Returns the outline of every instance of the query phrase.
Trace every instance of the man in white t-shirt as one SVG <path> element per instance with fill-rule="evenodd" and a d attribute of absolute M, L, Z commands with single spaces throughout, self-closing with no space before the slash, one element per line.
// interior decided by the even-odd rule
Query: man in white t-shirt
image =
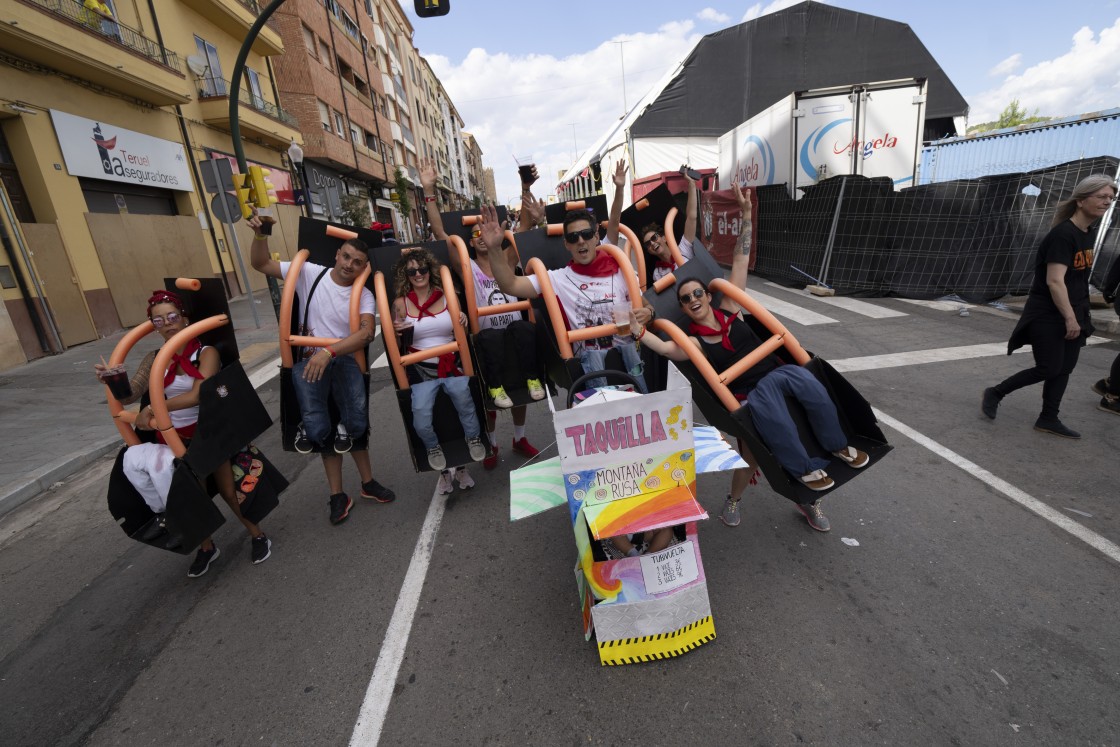
<path fill-rule="evenodd" d="M 297 280 L 298 311 L 305 336 L 340 339 L 337 343 L 324 347 L 304 349 L 301 359 L 293 363 L 292 382 L 300 408 L 302 420 L 295 444 L 297 451 L 309 454 L 315 446 L 324 447 L 333 442 L 333 449 L 324 449 L 322 458 L 330 489 L 330 521 L 336 525 L 346 519 L 353 502 L 343 490 L 341 453 L 351 452 L 362 481 L 361 496 L 386 503 L 395 499 L 394 493 L 373 478 L 368 450 L 352 451 L 353 440 L 361 438 L 369 429 L 368 398 L 364 376 L 352 354 L 366 347 L 374 338 L 374 297 L 368 289 L 362 288 L 359 307 L 360 323 L 358 331 L 350 332 L 349 307 L 353 285 L 368 265 L 368 249 L 363 241 L 356 239 L 345 242 L 337 251 L 334 266 L 330 268 L 308 262 L 303 265 Z M 256 270 L 281 280 L 287 275 L 291 263 L 273 260 L 268 249 L 268 236 L 261 233 L 262 219 L 255 216 L 247 222 L 257 232 L 251 248 L 251 262 Z M 340 412 L 339 429 L 332 434 L 328 403 L 332 397 Z"/>
<path fill-rule="evenodd" d="M 590 213 L 586 209 L 567 212 L 563 220 L 564 244 L 573 258 L 565 268 L 547 271 L 569 330 L 614 323 L 615 306 L 629 308 L 631 301 L 624 272 L 609 254 L 599 251 L 598 227 Z M 641 362 L 633 339 L 628 335 L 610 335 L 573 344 L 573 353 L 578 356 L 585 373 L 604 369 L 607 353 L 612 349 L 619 349 L 625 368 L 638 379 L 643 392 L 646 387 L 641 372 Z M 522 298 L 535 299 L 541 294 L 536 276 L 516 276 L 505 262 L 494 262 L 491 266 L 500 289 L 505 293 Z M 484 208 L 482 214 L 482 239 L 489 246 L 501 246 L 500 228 L 494 208 Z M 647 306 L 636 311 L 638 322 L 645 324 L 653 318 L 652 310 Z"/>

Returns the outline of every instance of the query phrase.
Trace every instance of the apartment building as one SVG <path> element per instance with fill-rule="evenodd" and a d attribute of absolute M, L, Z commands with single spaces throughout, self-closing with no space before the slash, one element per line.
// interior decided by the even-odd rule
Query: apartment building
<path fill-rule="evenodd" d="M 112 16 L 101 17 L 76 0 L 11 0 L 0 28 L 0 219 L 3 252 L 0 256 L 0 368 L 7 368 L 141 322 L 148 290 L 161 286 L 164 275 L 222 277 L 232 295 L 261 280 L 242 276 L 231 243 L 238 234 L 246 251 L 250 234 L 243 221 L 230 229 L 219 222 L 212 207 L 215 184 L 207 191 L 210 158 L 224 160 L 233 152 L 229 131 L 229 99 L 236 95 L 246 159 L 270 169 L 281 202 L 274 248 L 287 256 L 294 245 L 294 224 L 300 210 L 282 157 L 292 141 L 302 140 L 296 120 L 280 107 L 271 64 L 285 49 L 274 25 L 265 26 L 251 48 L 241 85 L 234 91 L 229 77 L 241 42 L 261 11 L 254 0 L 152 0 L 148 4 L 106 0 Z"/>
<path fill-rule="evenodd" d="M 462 137 L 464 152 L 464 162 L 465 180 L 467 184 L 467 190 L 465 194 L 470 203 L 477 206 L 485 199 L 484 182 L 482 162 L 482 151 L 476 139 L 470 132 L 462 131 Z"/>

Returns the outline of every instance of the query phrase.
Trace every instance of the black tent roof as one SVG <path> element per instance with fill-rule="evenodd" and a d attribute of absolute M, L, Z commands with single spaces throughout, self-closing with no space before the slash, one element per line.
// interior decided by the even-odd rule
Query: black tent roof
<path fill-rule="evenodd" d="M 926 109 L 927 139 L 952 131 L 950 118 L 967 114 L 968 104 L 908 24 L 808 1 L 705 36 L 686 60 L 680 74 L 667 85 L 655 101 L 630 126 L 631 137 L 721 136 L 793 91 L 908 78 L 925 78 L 929 82 Z"/>

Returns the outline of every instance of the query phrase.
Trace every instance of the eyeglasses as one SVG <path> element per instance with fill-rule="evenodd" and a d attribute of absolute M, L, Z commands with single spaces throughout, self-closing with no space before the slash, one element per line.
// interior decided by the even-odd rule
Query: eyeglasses
<path fill-rule="evenodd" d="M 655 243 L 659 245 L 662 234 L 656 233 L 647 238 L 644 243 L 646 247 L 652 247 Z"/>
<path fill-rule="evenodd" d="M 706 292 L 703 288 L 697 288 L 690 292 L 682 294 L 678 296 L 679 304 L 683 306 L 688 304 L 695 300 L 702 298 Z"/>
<path fill-rule="evenodd" d="M 181 321 L 182 317 L 179 313 L 171 312 L 163 316 L 159 316 L 151 317 L 150 321 L 156 329 L 159 329 L 166 325 L 174 326 Z"/>
<path fill-rule="evenodd" d="M 406 274 L 411 277 L 426 275 L 429 271 L 427 267 L 421 267 L 417 268 L 410 268 L 405 270 Z"/>
<path fill-rule="evenodd" d="M 564 235 L 564 238 L 567 243 L 572 244 L 577 243 L 580 239 L 585 240 L 590 240 L 598 235 L 597 229 L 593 228 L 588 228 L 582 230 L 569 232 Z"/>
<path fill-rule="evenodd" d="M 471 235 L 472 239 L 475 239 L 480 238 L 481 235 L 481 231 L 477 229 L 473 230 L 472 231 Z"/>

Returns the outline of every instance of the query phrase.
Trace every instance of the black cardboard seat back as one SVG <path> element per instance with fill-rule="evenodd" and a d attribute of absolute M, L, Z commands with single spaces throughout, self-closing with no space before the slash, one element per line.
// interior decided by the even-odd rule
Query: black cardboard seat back
<path fill-rule="evenodd" d="M 199 278 L 201 288 L 196 291 L 178 289 L 175 285 L 176 278 L 164 278 L 164 284 L 166 289 L 179 295 L 183 300 L 187 317 L 194 323 L 213 316 L 231 314 L 222 281 L 215 278 Z M 200 343 L 204 346 L 212 346 L 217 348 L 223 367 L 240 359 L 232 318 L 231 323 L 214 329 L 199 336 Z"/>
<path fill-rule="evenodd" d="M 572 255 L 565 247 L 562 236 L 548 236 L 545 229 L 534 229 L 526 232 L 515 234 L 519 256 L 523 267 L 527 267 L 529 261 L 533 258 L 539 258 L 548 270 L 559 269 L 566 266 L 572 259 Z"/>
<path fill-rule="evenodd" d="M 476 207 L 469 210 L 441 212 L 440 214 L 446 234 L 459 236 L 469 248 L 472 234 L 473 226 L 463 224 L 463 217 L 470 218 L 479 216 L 479 211 Z M 496 209 L 499 222 L 504 222 L 509 215 L 505 205 L 497 205 Z M 470 249 L 471 256 L 474 256 L 473 249 Z"/>
<path fill-rule="evenodd" d="M 590 210 L 598 223 L 609 220 L 609 206 L 606 197 L 603 193 L 584 198 L 579 198 L 570 201 L 545 204 L 545 215 L 548 223 L 561 223 L 568 210 L 566 202 L 577 202 L 581 201 L 585 203 L 585 209 Z"/>
<path fill-rule="evenodd" d="M 272 420 L 239 362 L 234 362 L 203 382 L 200 387 L 199 416 L 197 428 L 183 459 L 198 475 L 208 475 L 245 445 L 258 437 L 272 425 Z"/>
<path fill-rule="evenodd" d="M 640 241 L 643 235 L 643 229 L 652 222 L 663 226 L 667 214 L 672 207 L 678 207 L 678 212 L 673 226 L 678 242 L 683 233 L 685 220 L 684 210 L 687 203 L 687 193 L 672 194 L 665 184 L 660 185 L 629 206 L 622 212 L 620 222 L 632 230 Z M 651 287 L 653 280 L 653 271 L 656 265 L 646 253 L 646 286 Z"/>
<path fill-rule="evenodd" d="M 531 405 L 538 401 L 532 399 L 527 387 L 527 378 L 537 378 L 551 394 L 556 395 L 555 385 L 548 379 L 539 341 L 540 332 L 538 326 L 534 325 L 534 343 L 538 352 L 537 356 L 538 370 L 527 372 L 522 370 L 520 357 L 511 336 L 503 330 L 504 340 L 500 369 L 502 378 L 497 382 L 486 381 L 481 363 L 484 352 L 476 334 L 468 335 L 471 355 L 475 365 L 476 372 L 483 384 L 482 391 L 486 410 L 499 410 L 489 395 L 488 388 L 501 386 L 515 406 Z"/>

